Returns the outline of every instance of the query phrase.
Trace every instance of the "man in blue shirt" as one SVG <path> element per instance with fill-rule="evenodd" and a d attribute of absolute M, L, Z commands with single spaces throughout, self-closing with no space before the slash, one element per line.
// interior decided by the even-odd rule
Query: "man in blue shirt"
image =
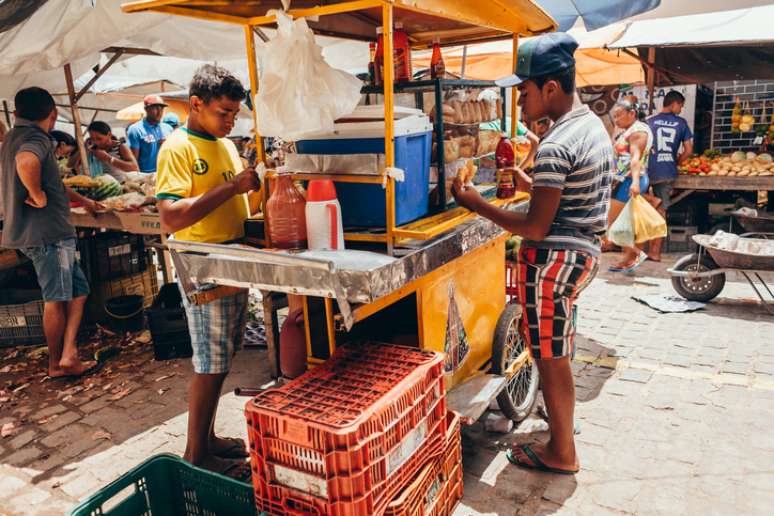
<path fill-rule="evenodd" d="M 168 106 L 159 95 L 147 95 L 144 99 L 144 104 L 146 115 L 143 119 L 130 126 L 126 133 L 129 146 L 136 158 L 141 172 L 150 173 L 156 172 L 158 152 L 163 142 L 172 131 L 171 126 L 162 122 L 163 111 Z"/>
<path fill-rule="evenodd" d="M 693 135 L 687 122 L 684 118 L 679 116 L 685 103 L 685 97 L 674 89 L 666 94 L 661 112 L 647 120 L 654 137 L 653 151 L 648 163 L 648 173 L 653 195 L 661 200 L 658 210 L 664 218 L 670 205 L 673 183 L 677 177 L 678 173 L 677 167 L 691 156 L 693 152 Z M 650 241 L 648 254 L 650 259 L 657 262 L 661 260 L 661 250 L 663 242 L 662 238 Z"/>

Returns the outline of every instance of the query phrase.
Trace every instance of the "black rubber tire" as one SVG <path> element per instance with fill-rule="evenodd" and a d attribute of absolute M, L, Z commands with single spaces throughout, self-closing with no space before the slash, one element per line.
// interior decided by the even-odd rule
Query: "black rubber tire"
<path fill-rule="evenodd" d="M 688 300 L 702 302 L 708 302 L 718 296 L 725 286 L 726 280 L 725 274 L 720 274 L 709 277 L 693 280 L 683 277 L 674 276 L 671 278 L 672 286 L 679 295 Z M 701 272 L 710 271 L 718 268 L 714 262 L 708 255 L 694 253 L 686 256 L 677 261 L 673 269 L 677 271 L 692 271 Z"/>
<path fill-rule="evenodd" d="M 529 416 L 534 408 L 537 398 L 539 383 L 539 375 L 536 363 L 530 358 L 524 367 L 513 376 L 509 383 L 497 397 L 498 404 L 504 415 L 518 424 Z M 517 304 L 507 304 L 496 325 L 493 341 L 491 373 L 502 374 L 508 368 L 510 359 L 520 354 L 526 344 L 519 330 L 522 314 L 521 306 Z M 514 354 L 510 351 L 514 346 L 518 352 Z M 510 343 L 508 338 L 517 340 Z M 513 382 L 522 382 L 519 385 Z"/>

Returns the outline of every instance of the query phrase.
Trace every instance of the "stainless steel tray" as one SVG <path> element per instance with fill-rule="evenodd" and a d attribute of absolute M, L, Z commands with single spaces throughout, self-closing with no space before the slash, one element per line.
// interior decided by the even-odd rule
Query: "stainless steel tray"
<path fill-rule="evenodd" d="M 374 256 L 376 264 L 353 267 L 349 264 L 339 264 L 335 261 L 306 256 L 302 253 L 276 252 L 250 248 L 237 244 L 212 244 L 181 241 L 170 239 L 168 244 L 180 276 L 194 287 L 210 283 L 259 289 L 269 291 L 332 298 L 337 300 L 346 328 L 352 327 L 351 304 L 369 303 L 393 292 L 460 256 L 489 242 L 503 233 L 502 229 L 479 216 L 432 240 L 397 249 L 404 255 L 391 259 L 379 254 Z M 509 206 L 512 211 L 526 211 L 529 204 L 525 201 Z"/>

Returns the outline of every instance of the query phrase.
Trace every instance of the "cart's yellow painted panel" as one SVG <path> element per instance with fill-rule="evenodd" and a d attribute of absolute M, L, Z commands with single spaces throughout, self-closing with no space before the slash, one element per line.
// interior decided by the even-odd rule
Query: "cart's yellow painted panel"
<path fill-rule="evenodd" d="M 494 330 L 505 303 L 504 287 L 505 277 L 504 243 L 508 236 L 503 236 L 484 246 L 460 257 L 446 265 L 442 274 L 434 275 L 421 285 L 418 291 L 419 314 L 421 331 L 420 340 L 425 348 L 441 352 L 445 351 L 447 328 L 449 321 L 450 297 L 450 284 L 453 283 L 454 297 L 461 320 L 463 324 L 469 347 L 468 355 L 455 371 L 447 376 L 446 386 L 450 388 L 474 376 L 491 358 Z"/>

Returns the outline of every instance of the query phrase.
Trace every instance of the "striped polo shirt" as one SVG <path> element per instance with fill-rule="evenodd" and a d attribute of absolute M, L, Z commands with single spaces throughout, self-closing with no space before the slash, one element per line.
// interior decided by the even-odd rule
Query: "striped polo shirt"
<path fill-rule="evenodd" d="M 614 156 L 611 140 L 601 120 L 584 105 L 572 110 L 558 119 L 540 143 L 535 160 L 534 168 L 533 187 L 557 188 L 562 190 L 560 202 L 554 221 L 546 238 L 539 242 L 526 241 L 524 246 L 546 249 L 579 250 L 595 256 L 600 255 L 600 238 L 607 231 L 607 216 L 611 193 L 611 184 L 614 167 Z"/>

